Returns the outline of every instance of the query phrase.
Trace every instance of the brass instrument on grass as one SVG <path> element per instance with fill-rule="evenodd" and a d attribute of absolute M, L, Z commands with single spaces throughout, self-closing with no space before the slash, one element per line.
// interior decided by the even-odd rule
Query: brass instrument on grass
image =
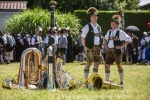
<path fill-rule="evenodd" d="M 25 49 L 22 54 L 21 57 L 20 63 L 20 67 L 18 77 L 18 85 L 26 88 L 29 88 L 30 85 L 35 85 L 33 86 L 37 87 L 41 79 L 41 69 L 38 68 L 38 66 L 42 64 L 42 55 L 40 51 L 38 49 L 34 48 L 27 48 L 29 49 Z"/>
<path fill-rule="evenodd" d="M 75 80 L 71 75 L 71 74 L 66 71 L 64 71 L 62 67 L 63 63 L 63 60 L 60 58 L 56 58 L 56 69 L 55 73 L 56 77 L 56 80 L 60 89 L 65 90 L 73 90 L 78 88 L 79 86 L 78 85 L 78 81 Z"/>
<path fill-rule="evenodd" d="M 15 79 L 11 78 L 7 78 L 3 81 L 2 86 L 4 88 L 13 89 L 13 84 L 17 84 L 16 83 Z"/>
<path fill-rule="evenodd" d="M 8 88 L 12 89 L 12 86 L 14 90 L 14 88 L 20 89 L 24 88 L 31 89 L 40 89 L 44 87 L 44 79 L 47 79 L 47 82 L 45 88 L 48 90 L 53 90 L 56 88 L 56 84 L 57 82 L 58 86 L 60 89 L 71 90 L 77 89 L 79 86 L 78 87 L 79 82 L 74 79 L 73 78 L 70 73 L 67 72 L 63 70 L 62 66 L 63 64 L 63 60 L 60 58 L 56 58 L 55 52 L 56 50 L 56 46 L 54 45 L 51 46 L 49 46 L 47 50 L 47 55 L 45 60 L 43 60 L 44 62 L 44 66 L 42 63 L 42 55 L 40 51 L 38 49 L 34 48 L 29 48 L 23 51 L 22 55 L 21 56 L 20 67 L 18 77 L 18 81 L 17 83 L 13 83 L 15 82 L 13 78 L 7 78 L 7 79 L 3 81 L 2 86 Z M 43 73 L 47 73 L 46 74 L 44 77 Z M 13 84 L 15 85 L 14 87 L 11 85 Z"/>
<path fill-rule="evenodd" d="M 53 46 L 49 46 L 49 48 L 47 50 L 48 53 L 46 59 L 46 66 L 49 66 L 45 68 L 48 68 L 47 71 L 48 78 L 47 89 L 53 89 L 57 88 L 55 86 L 56 84 L 55 85 L 55 81 L 60 89 L 71 90 L 77 89 L 78 86 L 77 81 L 72 78 L 71 74 L 63 70 L 63 60 L 61 58 L 57 58 L 55 53 L 56 49 L 56 45 L 51 45 Z"/>
<path fill-rule="evenodd" d="M 55 68 L 55 49 L 56 49 L 55 45 L 51 45 L 53 46 L 49 46 L 47 49 L 46 63 L 45 61 L 47 69 L 47 71 L 48 78 L 47 79 L 47 84 L 46 89 L 54 90 L 56 88 L 55 85 L 56 85 L 55 82 L 55 72 L 54 74 Z"/>
<path fill-rule="evenodd" d="M 97 90 L 106 89 L 122 89 L 123 87 L 123 86 L 115 84 L 108 82 L 104 82 L 102 77 L 98 74 L 92 74 L 90 77 L 83 82 L 83 86 L 87 87 L 89 90 L 93 90 L 93 89 Z"/>

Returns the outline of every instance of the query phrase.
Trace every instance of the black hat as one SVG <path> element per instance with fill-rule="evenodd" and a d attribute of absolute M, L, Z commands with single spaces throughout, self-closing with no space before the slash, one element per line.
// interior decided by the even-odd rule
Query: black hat
<path fill-rule="evenodd" d="M 121 19 L 120 15 L 116 14 L 114 16 L 113 14 L 111 21 L 109 22 L 116 22 L 118 25 L 120 23 Z"/>
<path fill-rule="evenodd" d="M 95 7 L 91 7 L 87 10 L 87 14 L 91 15 L 89 16 L 93 15 L 97 16 L 98 12 L 98 11 Z"/>
<path fill-rule="evenodd" d="M 63 30 L 60 30 L 60 34 L 63 34 Z"/>

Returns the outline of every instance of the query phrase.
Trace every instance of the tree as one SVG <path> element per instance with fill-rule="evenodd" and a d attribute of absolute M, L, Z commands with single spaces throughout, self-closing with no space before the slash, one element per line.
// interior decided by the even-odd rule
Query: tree
<path fill-rule="evenodd" d="M 134 10 L 138 8 L 138 2 L 139 4 L 140 0 L 56 0 L 58 4 L 57 3 L 56 9 L 57 9 L 62 12 L 73 12 L 74 10 L 87 9 L 92 6 L 95 7 L 100 10 L 117 10 L 121 7 L 119 6 L 122 6 L 124 10 Z M 39 1 L 35 0 L 34 1 L 35 5 L 36 3 L 41 2 L 43 3 L 39 4 L 41 3 L 38 4 L 41 5 L 42 9 L 43 8 L 49 9 L 49 5 L 48 5 L 50 1 L 48 0 L 38 0 Z"/>
<path fill-rule="evenodd" d="M 138 7 L 138 3 L 139 5 L 140 0 L 54 0 L 58 2 L 57 3 L 56 9 L 62 12 L 73 12 L 74 10 L 87 9 L 92 6 L 95 7 L 100 10 L 118 10 L 120 8 L 120 4 L 124 10 L 136 10 Z M 40 7 L 44 9 L 50 9 L 49 4 L 49 2 L 52 0 L 26 0 L 28 1 L 28 5 L 27 5 L 29 8 Z M 7 1 L 15 1 L 17 0 L 4 0 Z M 19 0 L 17 1 L 22 1 L 23 0 Z"/>

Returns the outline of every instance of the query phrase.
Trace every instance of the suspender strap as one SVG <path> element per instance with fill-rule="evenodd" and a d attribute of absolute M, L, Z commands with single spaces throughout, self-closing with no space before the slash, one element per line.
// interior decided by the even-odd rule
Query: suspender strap
<path fill-rule="evenodd" d="M 108 45 L 110 38 L 111 30 L 109 30 L 109 36 L 107 44 Z"/>
<path fill-rule="evenodd" d="M 100 44 L 100 48 L 102 48 L 103 41 L 101 37 L 102 36 L 101 31 L 101 27 L 100 26 L 96 27 L 98 28 L 100 41 L 99 40 Z"/>

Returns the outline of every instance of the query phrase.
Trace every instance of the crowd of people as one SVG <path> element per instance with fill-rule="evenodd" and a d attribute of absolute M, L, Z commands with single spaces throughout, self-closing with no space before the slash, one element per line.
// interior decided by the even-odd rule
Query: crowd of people
<path fill-rule="evenodd" d="M 6 61 L 7 64 L 10 64 L 10 61 L 18 61 L 19 63 L 21 56 L 22 52 L 26 49 L 30 47 L 34 47 L 41 51 L 43 59 L 44 58 L 46 57 L 47 49 L 47 48 L 53 44 L 55 44 L 57 47 L 57 52 L 55 53 L 59 53 L 63 54 L 64 65 L 66 63 L 73 62 L 73 53 L 72 48 L 73 50 L 73 45 L 72 37 L 70 33 L 70 29 L 69 27 L 61 29 L 57 29 L 56 27 L 52 28 L 49 28 L 44 39 L 42 39 L 42 29 L 39 27 L 35 29 L 35 32 L 33 36 L 30 33 L 26 32 L 25 33 L 21 32 L 15 36 L 15 34 L 11 33 L 2 33 L 4 32 L 0 31 L 0 63 L 2 64 Z"/>

